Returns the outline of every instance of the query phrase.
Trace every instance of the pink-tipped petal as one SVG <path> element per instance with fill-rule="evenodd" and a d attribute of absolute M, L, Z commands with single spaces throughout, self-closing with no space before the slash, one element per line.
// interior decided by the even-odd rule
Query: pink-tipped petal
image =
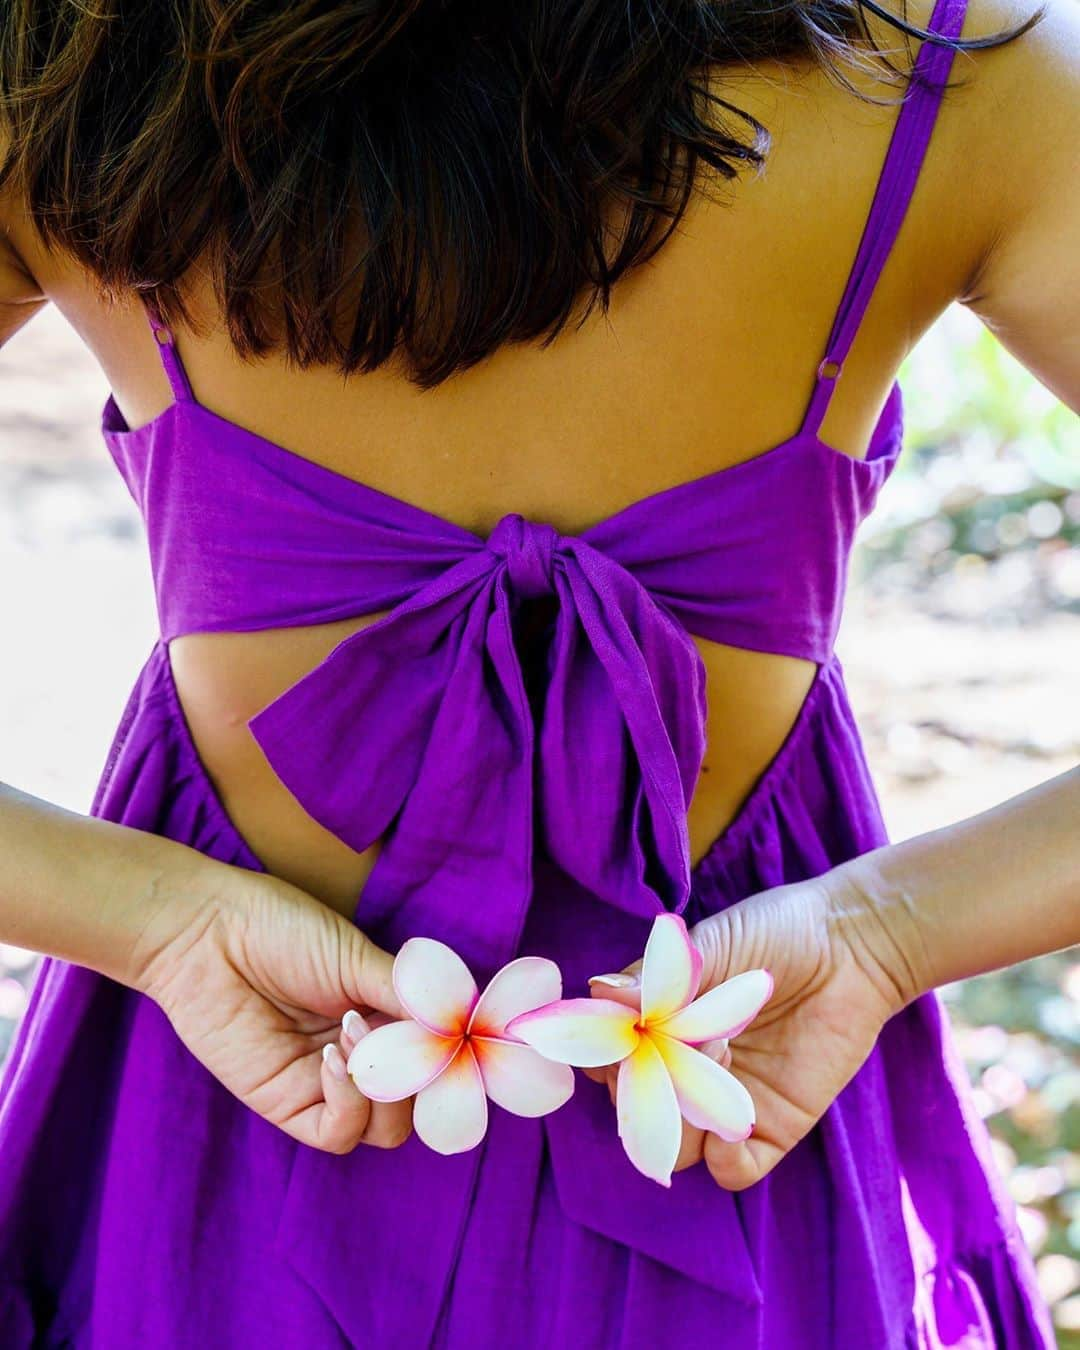
<path fill-rule="evenodd" d="M 526 956 L 511 961 L 495 974 L 481 995 L 473 1011 L 469 1026 L 470 1035 L 497 1037 L 505 1033 L 506 1024 L 514 1017 L 560 999 L 562 994 L 562 974 L 555 962 L 543 957 Z"/>
<path fill-rule="evenodd" d="M 616 1094 L 618 1133 L 632 1164 L 645 1175 L 665 1186 L 670 1186 L 672 1171 L 677 1160 L 682 1138 L 682 1122 L 675 1090 L 663 1059 L 649 1036 L 642 1036 L 637 1048 L 619 1065 Z"/>
<path fill-rule="evenodd" d="M 456 1154 L 473 1148 L 481 1142 L 486 1131 L 488 1116 L 486 1096 L 478 1065 L 468 1042 L 463 1042 L 451 1063 L 440 1075 L 417 1095 L 413 1111 L 413 1124 L 417 1135 L 427 1146 L 442 1154 Z"/>
<path fill-rule="evenodd" d="M 589 997 L 558 1001 L 514 1018 L 506 1025 L 507 1034 L 530 1045 L 546 1058 L 565 1064 L 583 1067 L 596 1067 L 618 1062 L 633 1051 L 639 1040 L 636 1010 L 607 999 Z"/>
<path fill-rule="evenodd" d="M 497 1104 L 514 1114 L 525 1117 L 539 1117 L 556 1110 L 566 1102 L 574 1092 L 574 1073 L 570 1066 L 544 1058 L 529 1046 L 496 1039 L 475 1038 L 470 1040 L 487 1094 Z"/>
<path fill-rule="evenodd" d="M 655 1029 L 665 1035 L 693 1044 L 715 1039 L 729 1038 L 737 1034 L 754 1018 L 771 995 L 774 986 L 772 977 L 766 969 L 754 969 L 736 975 L 709 990 L 686 1007 L 667 1018 L 654 1023 Z"/>
<path fill-rule="evenodd" d="M 371 1100 L 384 1102 L 403 1100 L 422 1089 L 444 1071 L 453 1058 L 460 1044 L 460 1038 L 440 1037 L 418 1022 L 404 1020 L 385 1024 L 372 1030 L 358 1042 L 349 1055 L 347 1069 L 358 1089 Z"/>
<path fill-rule="evenodd" d="M 679 1041 L 654 1032 L 652 1039 L 671 1079 L 682 1116 L 691 1124 L 716 1134 L 729 1142 L 745 1139 L 755 1121 L 755 1107 L 749 1092 L 737 1077 L 705 1054 Z"/>
<path fill-rule="evenodd" d="M 410 1016 L 436 1033 L 445 1036 L 460 1036 L 464 1034 L 478 995 L 476 983 L 463 961 L 450 947 L 434 939 L 417 937 L 407 940 L 401 947 L 394 961 L 392 976 L 395 992 Z"/>
<path fill-rule="evenodd" d="M 690 940 L 685 921 L 680 914 L 661 914 L 654 920 L 641 964 L 641 1015 L 646 1022 L 657 1021 L 686 1006 L 697 992 L 701 979 L 702 955 Z"/>

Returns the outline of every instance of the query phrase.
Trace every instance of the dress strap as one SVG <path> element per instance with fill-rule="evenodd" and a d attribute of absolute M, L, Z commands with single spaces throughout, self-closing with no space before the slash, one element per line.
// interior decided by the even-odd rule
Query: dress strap
<path fill-rule="evenodd" d="M 844 362 L 882 270 L 904 219 L 928 146 L 956 49 L 928 38 L 922 42 L 890 141 L 860 242 L 816 375 L 816 380 L 799 433 L 817 434 Z M 927 31 L 953 40 L 961 35 L 967 0 L 936 0 Z"/>
<path fill-rule="evenodd" d="M 143 302 L 153 334 L 157 343 L 161 361 L 176 400 L 183 402 L 197 402 L 194 395 L 191 384 L 178 352 L 172 331 L 162 320 L 155 304 L 150 298 L 143 296 Z"/>

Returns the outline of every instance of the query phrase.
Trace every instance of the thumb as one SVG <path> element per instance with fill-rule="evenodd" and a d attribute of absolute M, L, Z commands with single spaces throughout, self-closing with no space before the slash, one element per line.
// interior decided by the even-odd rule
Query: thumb
<path fill-rule="evenodd" d="M 342 988 L 351 1007 L 362 1006 L 378 1010 L 397 1020 L 409 1016 L 395 994 L 392 977 L 394 957 L 369 939 L 360 929 L 342 917 L 341 959 L 340 964 Z"/>
<path fill-rule="evenodd" d="M 638 960 L 620 972 L 592 976 L 589 980 L 590 995 L 607 999 L 641 1010 L 641 988 L 640 981 L 642 961 Z"/>

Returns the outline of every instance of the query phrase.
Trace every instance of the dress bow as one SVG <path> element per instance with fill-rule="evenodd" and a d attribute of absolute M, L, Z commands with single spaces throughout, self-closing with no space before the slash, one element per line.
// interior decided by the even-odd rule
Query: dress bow
<path fill-rule="evenodd" d="M 705 666 L 686 628 L 625 567 L 584 540 L 512 513 L 503 517 L 487 539 L 465 534 L 461 557 L 378 620 L 346 638 L 316 667 L 248 721 L 249 727 L 279 778 L 312 817 L 359 852 L 383 839 L 356 917 L 386 944 L 418 933 L 447 941 L 481 974 L 513 958 L 531 898 L 534 842 L 567 874 L 602 900 L 640 918 L 686 907 L 691 882 L 687 811 L 705 751 Z M 532 707 L 514 627 L 520 601 L 552 596 L 555 613 L 538 659 L 542 679 Z"/>

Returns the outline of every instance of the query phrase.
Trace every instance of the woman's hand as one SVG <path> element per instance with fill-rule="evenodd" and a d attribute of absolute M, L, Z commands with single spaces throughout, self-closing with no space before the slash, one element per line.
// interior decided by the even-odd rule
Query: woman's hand
<path fill-rule="evenodd" d="M 779 886 L 744 899 L 694 926 L 689 933 L 704 959 L 700 993 L 746 969 L 767 968 L 775 979 L 772 996 L 746 1028 L 728 1042 L 715 1042 L 699 1047 L 735 1074 L 748 1089 L 756 1107 L 756 1125 L 749 1139 L 733 1144 L 685 1123 L 677 1171 L 703 1159 L 711 1175 L 724 1189 L 741 1190 L 761 1179 L 808 1132 L 867 1059 L 885 1022 L 913 997 L 895 944 L 872 907 L 837 869 L 814 881 Z M 635 1004 L 639 993 L 633 985 L 592 984 L 595 995 Z M 615 1101 L 616 1067 L 584 1071 L 607 1084 Z M 640 961 L 625 972 L 636 975 Z"/>
<path fill-rule="evenodd" d="M 171 876 L 162 885 L 172 894 L 157 906 L 141 945 L 143 955 L 134 984 L 161 1006 L 187 1048 L 243 1103 L 299 1141 L 333 1153 L 346 1153 L 359 1143 L 395 1148 L 412 1132 L 412 1100 L 374 1104 L 362 1095 L 345 1072 L 345 1060 L 362 1031 L 404 1015 L 391 984 L 392 957 L 374 944 L 338 912 L 278 877 L 216 863 L 200 865 L 183 879 Z M 343 1029 L 340 1022 L 349 1009 L 362 1014 Z"/>

